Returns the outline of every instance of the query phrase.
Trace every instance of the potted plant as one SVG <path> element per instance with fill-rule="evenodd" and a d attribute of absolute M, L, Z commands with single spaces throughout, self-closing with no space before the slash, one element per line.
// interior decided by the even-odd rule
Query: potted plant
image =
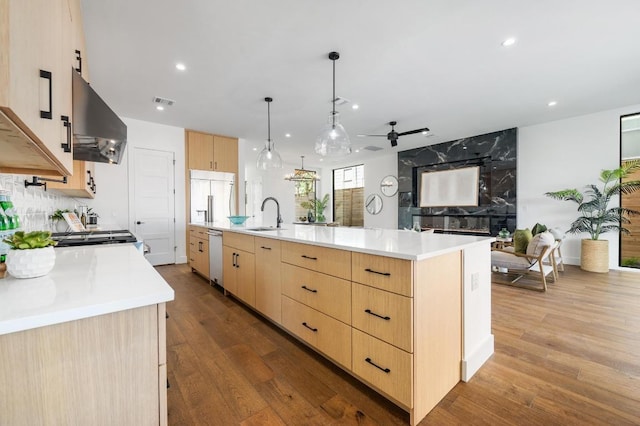
<path fill-rule="evenodd" d="M 314 212 L 315 216 L 315 221 L 321 223 L 327 222 L 323 213 L 328 204 L 329 200 L 329 194 L 325 194 L 325 195 L 321 200 L 317 198 L 310 200 L 301 202 L 300 205 L 304 208 Z"/>
<path fill-rule="evenodd" d="M 53 221 L 53 225 L 57 232 L 65 232 L 68 226 L 64 217 L 62 213 L 67 213 L 71 211 L 68 209 L 57 209 L 53 214 L 49 216 L 49 219 Z"/>
<path fill-rule="evenodd" d="M 594 184 L 587 185 L 585 191 L 581 192 L 576 189 L 568 189 L 544 194 L 554 199 L 572 201 L 578 204 L 579 217 L 572 223 L 568 233 L 588 233 L 590 238 L 581 240 L 581 268 L 587 271 L 604 273 L 609 271 L 608 240 L 599 240 L 601 233 L 616 231 L 629 235 L 629 231 L 623 226 L 630 222 L 627 216 L 640 215 L 639 211 L 629 209 L 621 207 L 609 207 L 611 200 L 621 194 L 629 194 L 640 189 L 640 180 L 625 181 L 628 176 L 640 169 L 640 160 L 632 160 L 624 163 L 621 167 L 611 170 L 601 170 L 599 181 L 604 185 L 600 188 Z"/>
<path fill-rule="evenodd" d="M 45 275 L 51 271 L 55 263 L 55 253 L 53 247 L 58 243 L 51 239 L 51 231 L 36 231 L 25 233 L 22 231 L 17 231 L 8 238 L 2 240 L 11 247 L 6 256 L 6 262 L 7 272 L 11 275 L 17 278 L 32 278 Z"/>

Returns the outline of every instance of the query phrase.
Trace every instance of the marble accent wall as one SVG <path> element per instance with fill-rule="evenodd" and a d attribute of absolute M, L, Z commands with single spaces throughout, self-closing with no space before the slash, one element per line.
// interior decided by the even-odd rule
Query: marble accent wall
<path fill-rule="evenodd" d="M 445 228 L 445 232 L 495 236 L 504 226 L 513 232 L 516 226 L 517 127 L 491 133 L 399 152 L 398 161 L 399 194 L 398 223 L 399 228 L 411 228 L 416 224 L 422 227 Z M 467 167 L 480 166 L 479 197 L 478 206 L 457 206 L 420 208 L 418 199 L 420 175 L 424 172 L 429 172 Z"/>

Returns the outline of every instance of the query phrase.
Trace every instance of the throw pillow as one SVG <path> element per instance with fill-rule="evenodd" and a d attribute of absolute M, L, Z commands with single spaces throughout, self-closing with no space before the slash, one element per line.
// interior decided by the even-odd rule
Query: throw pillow
<path fill-rule="evenodd" d="M 547 227 L 544 225 L 537 223 L 536 223 L 532 229 L 531 231 L 533 236 L 534 236 L 542 232 L 547 231 Z"/>
<path fill-rule="evenodd" d="M 515 250 L 518 253 L 526 253 L 527 247 L 529 243 L 533 237 L 532 232 L 527 228 L 523 230 L 517 229 L 515 230 L 513 238 Z"/>
<path fill-rule="evenodd" d="M 527 255 L 535 257 L 539 256 L 543 249 L 547 246 L 551 246 L 555 243 L 555 239 L 550 232 L 543 232 L 534 236 L 530 242 L 526 250 Z"/>

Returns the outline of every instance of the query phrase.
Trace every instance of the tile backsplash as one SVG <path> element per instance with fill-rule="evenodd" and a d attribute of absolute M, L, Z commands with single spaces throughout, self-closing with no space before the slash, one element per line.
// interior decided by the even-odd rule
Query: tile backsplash
<path fill-rule="evenodd" d="M 58 194 L 54 191 L 44 191 L 44 187 L 36 187 L 32 186 L 25 188 L 25 179 L 30 180 L 31 176 L 27 175 L 0 174 L 0 190 L 8 190 L 21 222 L 21 230 L 27 231 L 40 230 L 50 230 L 55 233 L 54 225 L 48 217 L 58 209 L 66 209 L 73 210 L 84 203 L 78 201 L 73 198 Z"/>

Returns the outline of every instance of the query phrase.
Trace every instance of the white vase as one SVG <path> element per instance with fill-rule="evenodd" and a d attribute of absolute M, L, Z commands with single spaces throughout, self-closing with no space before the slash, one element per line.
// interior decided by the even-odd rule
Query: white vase
<path fill-rule="evenodd" d="M 7 272 L 15 278 L 33 278 L 42 276 L 47 274 L 52 270 L 55 263 L 55 252 L 53 246 L 49 246 L 44 248 L 17 250 L 9 250 L 6 259 Z"/>

